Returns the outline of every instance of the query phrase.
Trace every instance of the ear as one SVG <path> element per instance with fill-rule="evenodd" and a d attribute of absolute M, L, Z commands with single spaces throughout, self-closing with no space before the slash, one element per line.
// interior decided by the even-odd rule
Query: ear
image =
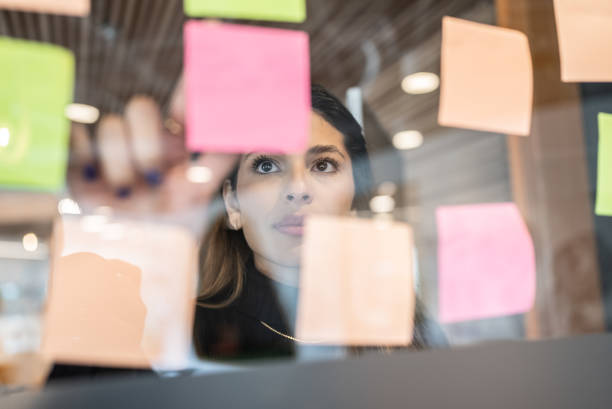
<path fill-rule="evenodd" d="M 239 230 L 242 228 L 241 215 L 239 205 L 237 200 L 236 193 L 232 187 L 230 180 L 229 179 L 224 181 L 223 188 L 223 196 L 224 204 L 227 215 L 228 227 L 233 230 Z"/>

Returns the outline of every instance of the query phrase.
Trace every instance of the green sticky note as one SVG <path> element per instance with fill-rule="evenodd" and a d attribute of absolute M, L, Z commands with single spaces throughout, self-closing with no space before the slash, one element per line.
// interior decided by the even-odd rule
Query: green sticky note
<path fill-rule="evenodd" d="M 68 154 L 70 124 L 64 113 L 65 107 L 72 101 L 74 84 L 74 57 L 71 52 L 58 46 L 8 38 L 0 36 L 0 188 L 10 188 L 51 191 L 60 189 L 64 186 Z"/>
<path fill-rule="evenodd" d="M 612 216 L 612 114 L 604 113 L 599 113 L 598 118 L 599 128 L 598 162 L 597 183 L 596 206 L 595 213 L 601 216 Z"/>
<path fill-rule="evenodd" d="M 262 20 L 300 23 L 304 21 L 306 17 L 306 11 L 305 0 L 184 0 L 184 6 L 185 14 L 192 17 L 209 17 Z"/>

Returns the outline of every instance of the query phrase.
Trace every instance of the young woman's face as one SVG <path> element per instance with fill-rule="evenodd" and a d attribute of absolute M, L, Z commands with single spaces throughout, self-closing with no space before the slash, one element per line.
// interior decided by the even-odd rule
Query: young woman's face
<path fill-rule="evenodd" d="M 355 190 L 351 160 L 344 146 L 342 134 L 314 111 L 311 116 L 311 136 L 307 150 L 304 154 L 286 155 L 259 153 L 251 153 L 244 155 L 240 160 L 235 192 L 226 186 L 224 197 L 231 224 L 236 228 L 242 227 L 247 243 L 254 253 L 257 262 L 258 258 L 270 263 L 288 267 L 299 267 L 304 218 L 313 214 L 344 215 L 350 212 Z"/>

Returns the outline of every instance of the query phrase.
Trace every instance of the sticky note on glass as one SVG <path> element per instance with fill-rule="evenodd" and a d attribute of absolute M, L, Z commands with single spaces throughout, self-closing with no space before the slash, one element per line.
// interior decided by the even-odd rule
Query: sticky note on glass
<path fill-rule="evenodd" d="M 448 323 L 524 313 L 532 307 L 535 295 L 535 260 L 533 243 L 522 217 L 514 203 L 494 203 L 441 207 L 437 209 L 438 249 L 438 257 L 439 315 L 441 322 Z"/>
<path fill-rule="evenodd" d="M 30 12 L 58 14 L 76 16 L 84 16 L 89 15 L 91 6 L 90 0 L 0 0 L 0 8 L 2 8 Z"/>
<path fill-rule="evenodd" d="M 304 21 L 306 17 L 306 7 L 305 0 L 226 0 L 222 1 L 216 0 L 184 0 L 184 6 L 185 14 L 192 17 L 212 17 L 238 19 L 249 19 L 299 23 Z"/>
<path fill-rule="evenodd" d="M 564 82 L 612 82 L 612 55 L 608 52 L 610 40 L 612 36 L 612 3 L 608 0 L 554 0 L 554 4 L 561 65 L 561 77 Z"/>
<path fill-rule="evenodd" d="M 64 185 L 68 153 L 70 124 L 64 113 L 65 107 L 72 101 L 74 82 L 74 55 L 66 49 L 51 45 L 0 37 L 0 121 L 0 187 L 33 189 L 38 190 L 58 190 Z"/>
<path fill-rule="evenodd" d="M 530 133 L 533 96 L 533 72 L 530 51 L 527 37 L 519 31 L 487 25 L 444 16 L 442 40 L 440 105 L 438 120 L 440 125 L 484 131 L 526 136 Z"/>
<path fill-rule="evenodd" d="M 191 21 L 186 24 L 185 29 L 186 133 L 188 148 L 194 151 L 201 151 L 239 153 L 258 151 L 284 153 L 298 152 L 305 149 L 310 130 L 310 80 L 308 36 L 305 32 L 208 22 Z"/>
<path fill-rule="evenodd" d="M 381 222 L 361 219 L 312 216 L 306 222 L 302 256 L 302 265 L 296 336 L 307 342 L 341 345 L 408 345 L 412 340 L 414 307 L 413 274 L 413 237 L 411 228 L 404 223 Z"/>
<path fill-rule="evenodd" d="M 596 204 L 595 214 L 602 216 L 612 216 L 612 114 L 606 113 L 599 113 L 598 117 L 599 127 L 598 161 Z"/>
<path fill-rule="evenodd" d="M 46 329 L 43 341 L 43 351 L 57 361 L 91 365 L 142 366 L 169 369 L 181 368 L 188 362 L 191 343 L 196 275 L 197 244 L 194 238 L 181 227 L 135 221 L 113 220 L 104 215 L 89 215 L 81 217 L 64 217 L 56 230 L 56 243 L 63 243 L 63 248 L 59 249 L 51 278 L 50 298 Z"/>

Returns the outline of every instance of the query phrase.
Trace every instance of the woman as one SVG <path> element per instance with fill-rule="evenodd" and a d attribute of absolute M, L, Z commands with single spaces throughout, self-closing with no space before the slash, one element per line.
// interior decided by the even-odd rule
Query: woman
<path fill-rule="evenodd" d="M 293 337 L 295 320 L 301 243 L 304 217 L 312 214 L 347 215 L 353 210 L 364 209 L 367 203 L 367 194 L 373 183 L 365 141 L 360 126 L 340 101 L 320 86 L 312 86 L 311 138 L 306 153 L 299 155 L 274 155 L 251 153 L 241 156 L 237 169 L 223 185 L 222 193 L 225 212 L 211 227 L 201 246 L 200 292 L 196 309 L 194 329 L 194 345 L 199 356 L 210 358 L 245 358 L 295 355 L 300 341 Z M 415 321 L 414 347 L 423 347 L 432 344 L 429 328 L 418 303 Z M 444 344 L 442 333 L 434 330 L 439 344 Z"/>

